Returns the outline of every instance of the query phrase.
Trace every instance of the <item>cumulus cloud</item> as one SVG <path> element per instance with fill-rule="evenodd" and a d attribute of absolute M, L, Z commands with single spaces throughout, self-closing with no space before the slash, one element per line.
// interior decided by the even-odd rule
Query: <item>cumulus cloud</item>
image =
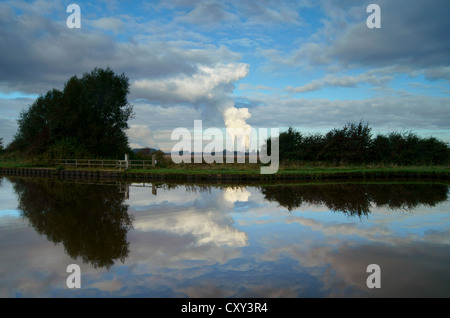
<path fill-rule="evenodd" d="M 224 97 L 229 93 L 231 93 L 234 87 L 233 83 L 247 76 L 248 72 L 248 65 L 240 63 L 232 63 L 228 64 L 219 64 L 210 66 L 198 65 L 198 72 L 190 75 L 181 75 L 163 80 L 150 80 L 144 79 L 135 81 L 133 85 L 135 94 L 139 95 L 152 101 L 158 101 L 163 104 L 188 103 L 199 105 L 203 102 L 208 101 L 212 101 L 218 97 Z"/>
<path fill-rule="evenodd" d="M 134 224 L 135 229 L 141 231 L 163 231 L 181 236 L 188 235 L 195 237 L 194 245 L 201 246 L 206 245 L 243 247 L 247 245 L 248 238 L 246 233 L 234 228 L 227 224 L 223 224 L 225 220 L 216 220 L 213 213 L 199 213 L 195 211 L 180 211 L 176 213 L 168 213 L 149 216 L 145 219 L 138 219 Z"/>
<path fill-rule="evenodd" d="M 237 108 L 233 106 L 226 108 L 223 114 L 225 125 L 227 129 L 227 132 L 232 142 L 236 141 L 235 140 L 243 146 L 245 150 L 249 149 L 251 136 L 251 126 L 247 123 L 247 119 L 251 118 L 248 108 Z"/>

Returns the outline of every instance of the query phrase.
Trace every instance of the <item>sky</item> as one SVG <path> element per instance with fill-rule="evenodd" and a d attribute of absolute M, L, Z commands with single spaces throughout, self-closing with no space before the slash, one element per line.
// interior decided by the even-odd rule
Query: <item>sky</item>
<path fill-rule="evenodd" d="M 124 73 L 130 80 L 129 103 L 134 106 L 135 115 L 127 132 L 132 148 L 149 147 L 170 150 L 174 143 L 171 139 L 172 132 L 178 127 L 193 128 L 195 120 L 202 120 L 204 129 L 210 127 L 224 128 L 239 125 L 254 128 L 278 128 L 282 131 L 292 126 L 304 134 L 323 133 L 351 122 L 369 122 L 373 134 L 412 131 L 424 137 L 432 136 L 450 143 L 450 21 L 448 17 L 450 2 L 446 0 L 349 0 L 335 1 L 317 0 L 199 1 L 187 0 L 153 1 L 71 1 L 55 0 L 21 1 L 0 1 L 0 136 L 7 145 L 17 131 L 17 120 L 21 112 L 29 107 L 38 96 L 54 88 L 62 90 L 67 79 L 74 75 L 79 77 L 97 67 L 109 67 L 118 74 Z M 369 28 L 366 21 L 372 13 L 366 10 L 371 3 L 380 6 L 381 28 Z M 71 3 L 80 7 L 81 28 L 68 28 L 67 19 L 74 12 L 66 10 Z"/>

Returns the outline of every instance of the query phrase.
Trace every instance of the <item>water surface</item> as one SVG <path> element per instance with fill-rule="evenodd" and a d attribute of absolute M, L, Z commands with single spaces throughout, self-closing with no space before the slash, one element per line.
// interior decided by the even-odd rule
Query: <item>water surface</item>
<path fill-rule="evenodd" d="M 0 177 L 0 297 L 7 297 L 295 297 L 450 297 L 450 216 L 447 184 L 423 182 L 369 183 L 328 183 L 269 185 L 220 185 L 62 181 L 47 179 Z M 81 289 L 69 289 L 65 281 L 69 275 L 65 270 L 69 264 L 78 264 L 81 269 Z M 381 288 L 367 288 L 367 279 L 371 274 L 366 271 L 369 264 L 379 264 Z"/>

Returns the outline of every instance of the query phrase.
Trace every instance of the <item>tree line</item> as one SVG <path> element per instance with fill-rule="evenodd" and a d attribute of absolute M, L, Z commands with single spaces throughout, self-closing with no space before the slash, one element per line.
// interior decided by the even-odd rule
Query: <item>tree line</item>
<path fill-rule="evenodd" d="M 323 162 L 335 164 L 386 164 L 409 165 L 444 165 L 450 163 L 450 149 L 448 144 L 434 137 L 421 137 L 412 132 L 393 132 L 386 134 L 377 134 L 374 138 L 371 127 L 366 123 L 361 121 L 357 123 L 348 123 L 342 128 L 335 128 L 324 134 L 315 134 L 305 135 L 291 127 L 279 135 L 279 149 L 280 161 L 290 161 Z M 266 141 L 266 146 L 270 152 L 271 138 Z"/>

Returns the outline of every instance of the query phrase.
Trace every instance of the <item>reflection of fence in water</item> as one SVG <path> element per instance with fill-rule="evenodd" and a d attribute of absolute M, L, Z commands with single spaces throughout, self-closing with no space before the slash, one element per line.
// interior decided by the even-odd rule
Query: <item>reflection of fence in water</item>
<path fill-rule="evenodd" d="M 131 184 L 123 182 L 117 181 L 98 180 L 94 181 L 80 180 L 72 180 L 70 181 L 65 181 L 63 182 L 70 183 L 84 184 L 91 185 L 114 186 L 118 187 L 119 191 L 119 193 L 121 193 L 125 194 L 125 199 L 129 199 L 129 189 L 130 187 L 147 188 L 151 188 L 152 193 L 153 195 L 157 195 L 157 189 L 162 187 L 154 183 L 133 183 Z"/>

